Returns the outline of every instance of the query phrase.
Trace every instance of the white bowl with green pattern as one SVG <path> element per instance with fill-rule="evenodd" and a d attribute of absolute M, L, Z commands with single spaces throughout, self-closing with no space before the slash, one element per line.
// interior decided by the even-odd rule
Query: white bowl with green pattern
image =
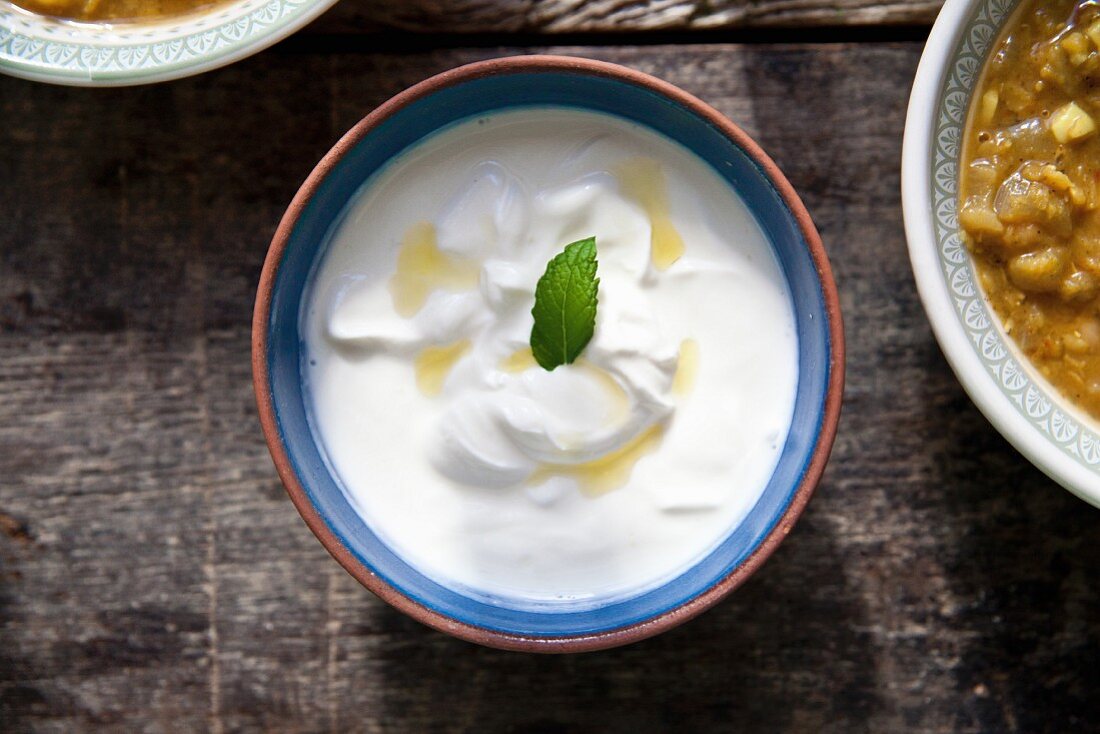
<path fill-rule="evenodd" d="M 0 0 L 0 69 L 2 73 L 38 81 L 79 86 L 125 86 L 175 79 L 223 66 L 262 50 L 301 28 L 334 4 L 337 0 L 241 0 L 200 13 L 158 21 L 108 24 L 64 21 L 30 13 Z"/>
<path fill-rule="evenodd" d="M 957 188 L 960 148 L 967 112 L 986 57 L 1020 0 L 947 0 L 932 30 L 917 72 L 906 120 L 902 169 L 902 198 L 911 261 L 921 298 L 939 344 L 970 397 L 1000 433 L 1037 467 L 1082 499 L 1100 507 L 1100 426 L 1041 377 L 1008 336 L 983 295 L 970 254 L 960 239 L 957 218 Z"/>

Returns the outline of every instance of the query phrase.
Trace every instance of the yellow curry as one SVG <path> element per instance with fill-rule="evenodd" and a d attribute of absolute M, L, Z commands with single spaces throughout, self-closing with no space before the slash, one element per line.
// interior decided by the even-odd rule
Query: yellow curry
<path fill-rule="evenodd" d="M 153 19 L 186 14 L 224 4 L 228 0 L 11 0 L 14 5 L 39 14 L 81 21 L 119 21 Z"/>
<path fill-rule="evenodd" d="M 1100 8 L 1086 0 L 1024 0 L 991 53 L 972 102 L 964 139 L 960 183 L 959 221 L 965 242 L 973 254 L 983 290 L 1011 336 L 1036 367 L 1062 393 L 1093 416 L 1100 418 L 1100 138 Z"/>

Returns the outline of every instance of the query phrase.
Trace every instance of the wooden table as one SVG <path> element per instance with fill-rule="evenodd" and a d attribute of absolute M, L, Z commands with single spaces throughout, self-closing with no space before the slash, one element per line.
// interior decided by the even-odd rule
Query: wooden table
<path fill-rule="evenodd" d="M 137 89 L 82 91 L 0 77 L 0 731 L 470 731 L 489 732 L 808 731 L 1083 731 L 1100 727 L 1100 513 L 1070 496 L 1020 458 L 977 412 L 948 369 L 924 318 L 909 270 L 899 207 L 900 145 L 907 94 L 936 0 L 648 0 L 415 0 L 347 0 L 311 28 L 257 57 L 197 78 Z M 826 478 L 797 529 L 758 575 L 726 602 L 683 628 L 625 649 L 579 656 L 537 657 L 481 649 L 423 628 L 380 603 L 333 562 L 299 519 L 276 477 L 257 424 L 250 383 L 249 328 L 258 271 L 275 224 L 305 174 L 343 131 L 389 95 L 431 74 L 474 59 L 539 50 L 607 59 L 659 75 L 697 94 L 746 128 L 779 161 L 816 218 L 836 271 L 849 337 L 848 384 L 840 433 Z"/>

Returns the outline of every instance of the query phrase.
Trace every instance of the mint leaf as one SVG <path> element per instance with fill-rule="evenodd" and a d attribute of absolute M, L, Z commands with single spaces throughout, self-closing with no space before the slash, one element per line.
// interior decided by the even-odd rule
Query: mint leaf
<path fill-rule="evenodd" d="M 533 354 L 540 366 L 549 371 L 563 364 L 570 364 L 578 357 L 593 336 L 598 299 L 597 256 L 595 236 L 569 244 L 549 262 L 544 274 L 537 283 L 532 313 L 534 320 L 530 341 Z"/>

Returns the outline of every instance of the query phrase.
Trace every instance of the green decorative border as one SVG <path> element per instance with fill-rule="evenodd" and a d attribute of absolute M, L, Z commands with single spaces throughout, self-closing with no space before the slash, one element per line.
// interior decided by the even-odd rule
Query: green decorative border
<path fill-rule="evenodd" d="M 998 37 L 1002 24 L 1020 0 L 985 0 L 965 28 L 951 59 L 943 88 L 937 102 L 938 116 L 934 136 L 931 178 L 934 228 L 942 274 L 962 326 L 980 360 L 1021 415 L 1049 437 L 1050 441 L 1084 467 L 1100 474 L 1100 436 L 1076 416 L 1062 409 L 1052 387 L 1035 379 L 1019 359 L 981 293 L 970 256 L 959 235 L 957 217 L 957 181 L 964 126 L 974 88 L 980 77 L 986 53 Z"/>
<path fill-rule="evenodd" d="M 39 78 L 53 77 L 59 80 L 115 80 L 160 75 L 192 66 L 206 65 L 244 50 L 316 8 L 317 0 L 248 0 L 212 12 L 174 22 L 91 30 L 86 25 L 44 20 L 0 4 L 0 71 L 8 70 L 16 74 L 32 74 Z"/>

